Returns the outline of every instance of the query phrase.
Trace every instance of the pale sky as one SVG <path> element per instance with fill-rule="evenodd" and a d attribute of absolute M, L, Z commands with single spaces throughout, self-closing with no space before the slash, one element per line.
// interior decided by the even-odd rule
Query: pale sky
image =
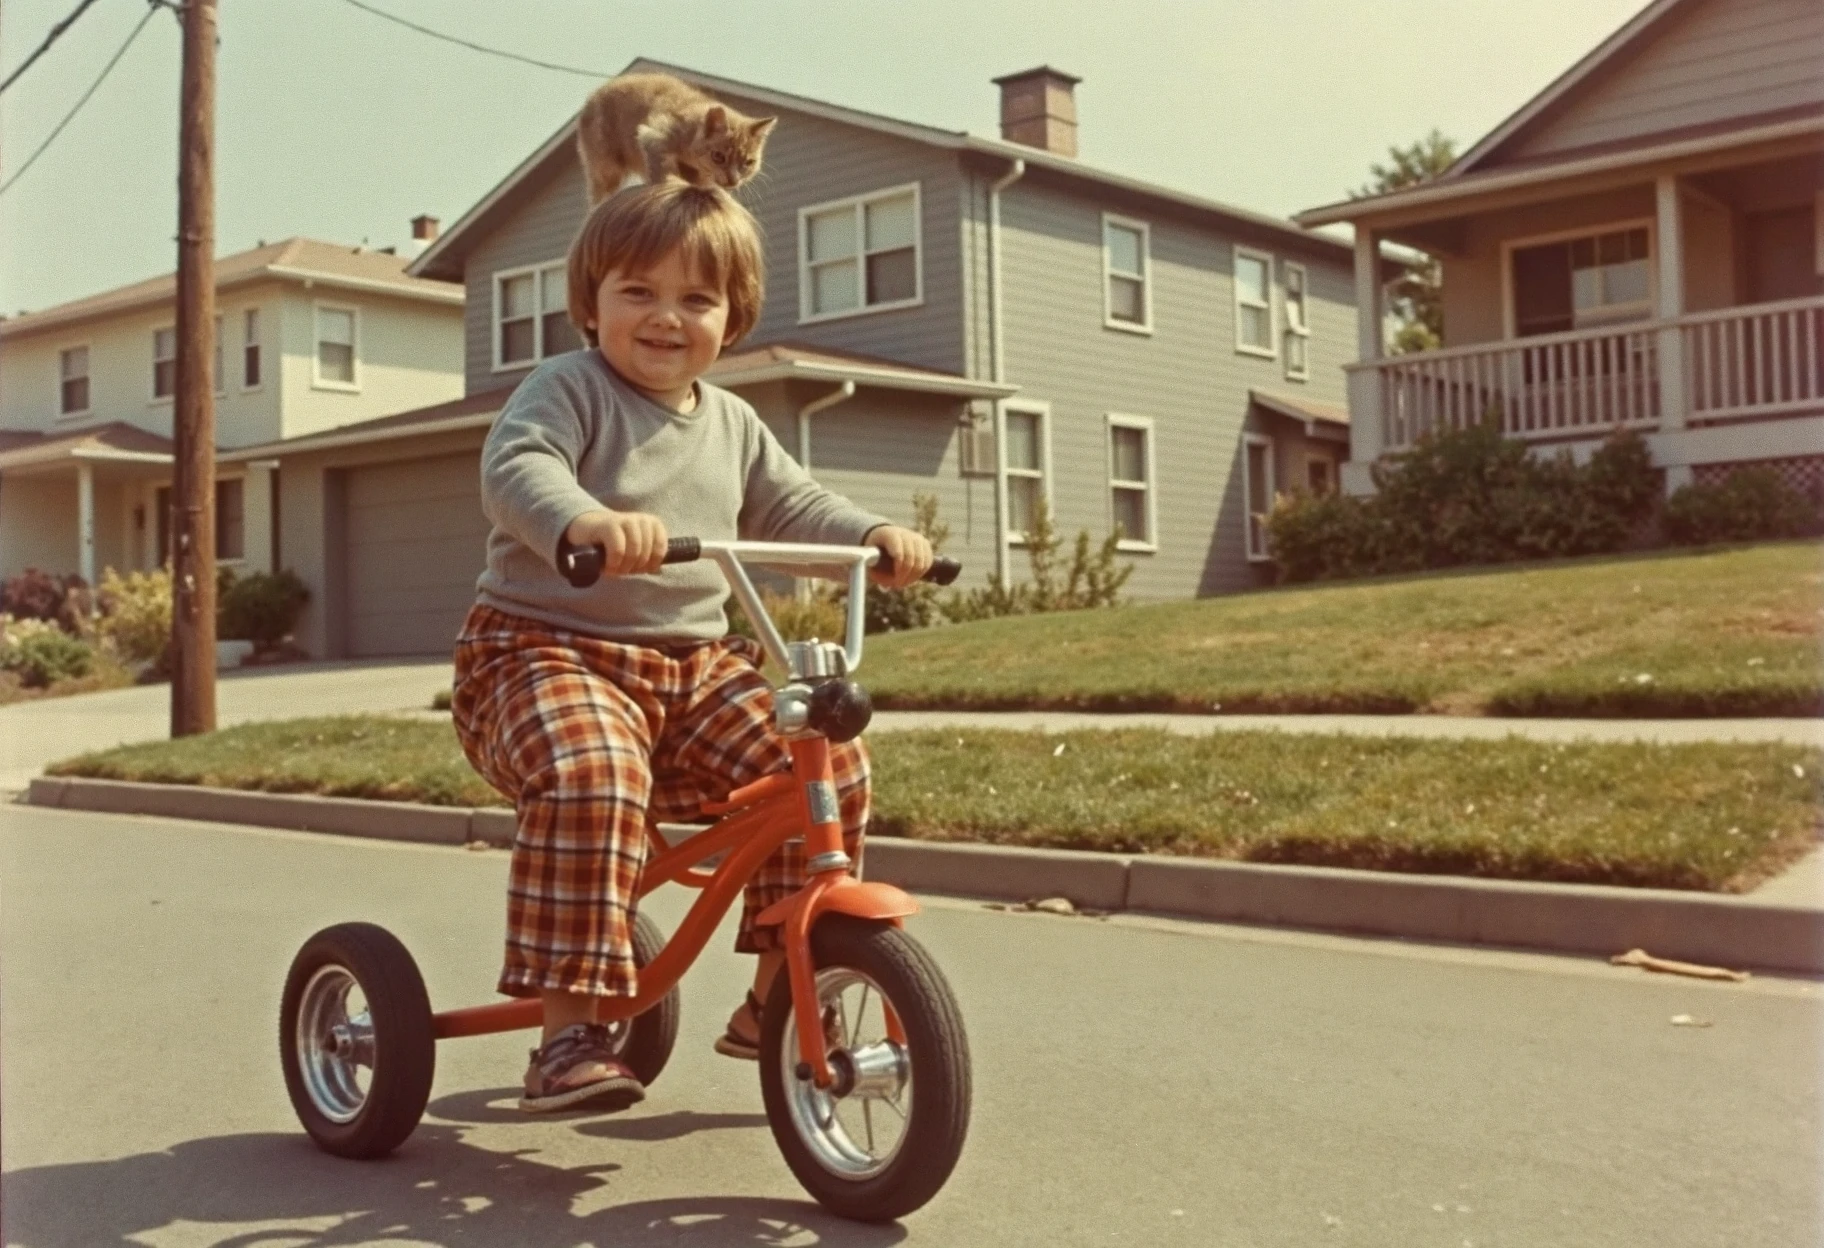
<path fill-rule="evenodd" d="M 998 135 L 996 76 L 1046 63 L 1085 79 L 1077 89 L 1083 162 L 1280 217 L 1343 197 L 1387 151 L 1436 127 L 1467 147 L 1622 23 L 1646 0 L 1121 0 L 663 0 L 371 0 L 378 7 L 471 41 L 612 75 L 638 55 L 944 129 Z M 410 216 L 426 211 L 452 223 L 581 106 L 591 80 L 485 56 L 408 31 L 338 0 L 220 0 L 217 181 L 218 253 L 294 235 L 379 247 L 404 240 Z M 0 311 L 34 310 L 173 269 L 180 34 L 173 16 L 160 11 L 78 117 L 0 202 Z M 101 0 L 0 99 L 0 174 L 10 176 L 93 80 L 145 11 L 145 0 Z M 0 74 L 19 64 L 77 0 L 0 0 Z"/>

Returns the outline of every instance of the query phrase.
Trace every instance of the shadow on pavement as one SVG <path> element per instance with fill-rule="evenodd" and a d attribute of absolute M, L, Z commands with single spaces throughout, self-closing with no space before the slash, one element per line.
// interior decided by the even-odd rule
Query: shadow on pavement
<path fill-rule="evenodd" d="M 767 1125 L 765 1114 L 739 1113 L 708 1114 L 685 1110 L 636 1117 L 600 1116 L 576 1122 L 577 1132 L 597 1138 L 649 1142 L 671 1141 L 703 1130 L 761 1128 Z M 515 1086 L 451 1094 L 431 1101 L 425 1113 L 434 1118 L 469 1124 L 522 1124 L 527 1117 L 515 1106 L 521 1090 Z"/>
<path fill-rule="evenodd" d="M 163 1151 L 107 1161 L 45 1166 L 8 1173 L 3 1180 L 3 1241 L 18 1248 L 140 1248 L 146 1245 L 206 1244 L 214 1248 L 337 1248 L 380 1241 L 504 1248 L 567 1248 L 572 1245 L 820 1245 L 861 1248 L 899 1243 L 907 1234 L 901 1225 L 871 1226 L 842 1221 L 809 1202 L 714 1196 L 637 1201 L 578 1215 L 571 1208 L 580 1197 L 612 1198 L 617 1161 L 566 1168 L 531 1160 L 525 1151 L 493 1152 L 465 1143 L 458 1128 L 426 1123 L 395 1157 L 361 1164 L 326 1156 L 300 1134 L 244 1134 L 193 1140 Z M 692 1121 L 666 1128 L 678 1134 L 707 1127 L 746 1126 L 750 1115 L 662 1115 Z M 716 1176 L 705 1173 L 702 1185 L 713 1188 Z"/>

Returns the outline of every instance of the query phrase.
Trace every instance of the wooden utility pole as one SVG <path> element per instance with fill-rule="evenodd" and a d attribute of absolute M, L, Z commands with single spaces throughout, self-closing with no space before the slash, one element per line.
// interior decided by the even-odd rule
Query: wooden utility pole
<path fill-rule="evenodd" d="M 213 731 L 216 725 L 215 650 L 215 430 L 213 362 L 215 313 L 213 133 L 214 129 L 216 0 L 183 0 L 183 54 L 181 97 L 174 429 L 173 652 L 171 735 L 175 737 Z"/>

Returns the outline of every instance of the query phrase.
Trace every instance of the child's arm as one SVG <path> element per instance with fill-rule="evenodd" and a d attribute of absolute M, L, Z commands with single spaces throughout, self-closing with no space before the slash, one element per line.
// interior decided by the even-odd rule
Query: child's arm
<path fill-rule="evenodd" d="M 535 372 L 514 391 L 487 437 L 481 456 L 481 502 L 486 517 L 555 568 L 560 539 L 578 518 L 605 510 L 602 504 L 577 482 L 577 467 L 585 442 L 589 414 L 579 389 L 553 373 Z"/>

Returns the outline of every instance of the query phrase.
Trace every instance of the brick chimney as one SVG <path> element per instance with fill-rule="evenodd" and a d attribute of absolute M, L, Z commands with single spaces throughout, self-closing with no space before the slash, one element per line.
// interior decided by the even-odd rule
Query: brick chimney
<path fill-rule="evenodd" d="M 1046 66 L 993 79 L 1001 91 L 1001 132 L 1004 140 L 1072 158 L 1077 155 L 1077 115 L 1073 88 L 1081 79 Z"/>
<path fill-rule="evenodd" d="M 428 244 L 438 237 L 440 225 L 439 218 L 426 214 L 422 214 L 411 219 L 412 239 Z"/>

